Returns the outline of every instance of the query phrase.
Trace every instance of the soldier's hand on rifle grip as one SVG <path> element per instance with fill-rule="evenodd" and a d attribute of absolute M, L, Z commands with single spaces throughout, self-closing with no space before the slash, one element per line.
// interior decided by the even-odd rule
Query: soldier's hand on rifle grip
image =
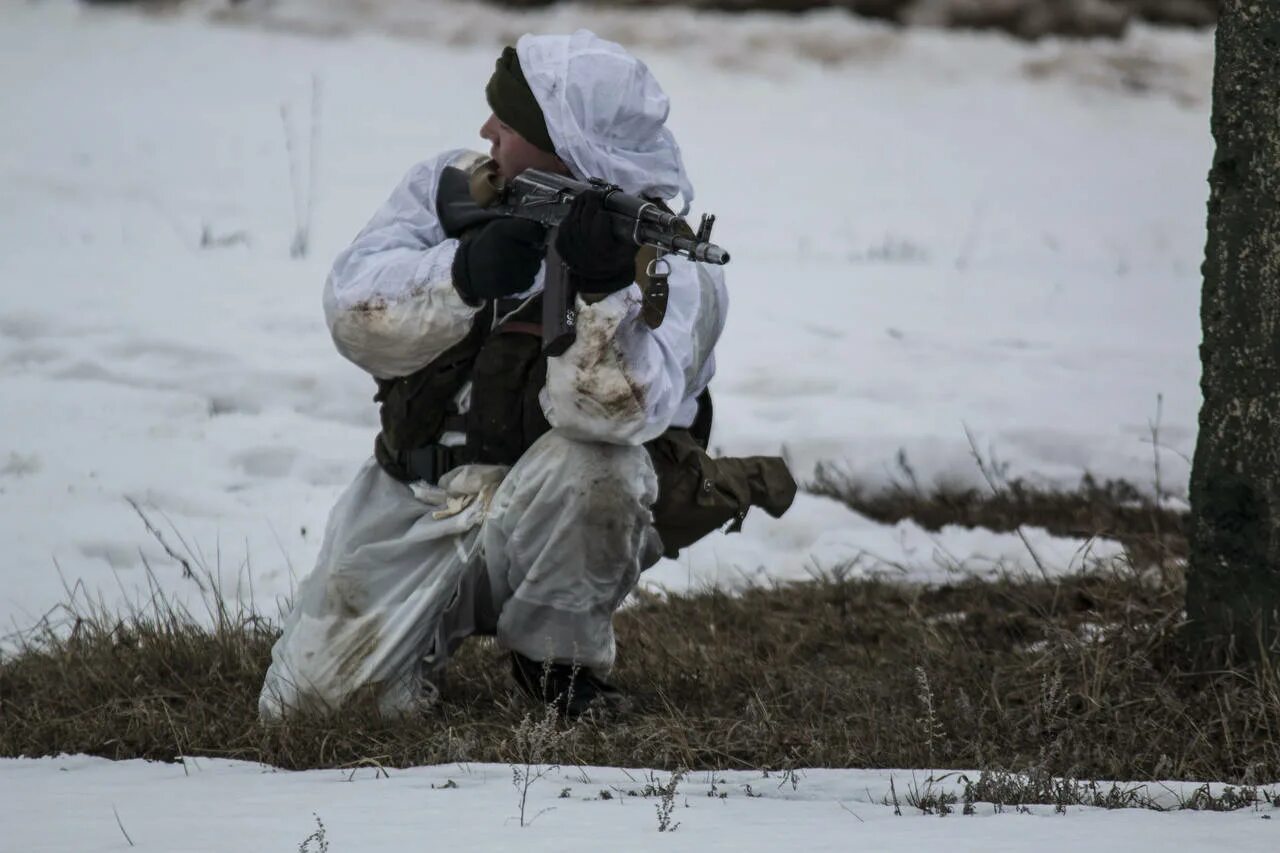
<path fill-rule="evenodd" d="M 545 254 L 546 230 L 540 223 L 518 218 L 503 218 L 472 230 L 462 238 L 453 262 L 452 275 L 454 286 L 467 302 L 474 305 L 485 301 L 524 292 L 532 286 Z"/>
<path fill-rule="evenodd" d="M 635 273 L 636 244 L 614 234 L 611 215 L 604 208 L 604 193 L 599 190 L 588 190 L 575 197 L 559 227 L 559 233 L 556 239 L 556 249 L 571 271 L 573 283 L 578 291 L 585 294 L 607 294 L 626 287 L 634 281 Z"/>

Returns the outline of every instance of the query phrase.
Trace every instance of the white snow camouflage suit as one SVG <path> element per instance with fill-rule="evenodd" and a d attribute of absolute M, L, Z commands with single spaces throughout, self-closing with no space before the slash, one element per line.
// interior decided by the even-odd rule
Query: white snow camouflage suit
<path fill-rule="evenodd" d="M 724 326 L 727 298 L 721 270 L 673 258 L 666 320 L 654 331 L 642 321 L 640 288 L 634 284 L 592 305 L 579 301 L 578 340 L 562 357 L 550 359 L 539 402 L 551 428 L 510 468 L 469 464 L 448 472 L 437 485 L 396 481 L 370 458 L 333 508 L 316 567 L 301 583 L 266 677 L 258 706 L 263 719 L 279 719 L 293 711 L 334 711 L 357 689 L 373 690 L 383 714 L 411 713 L 433 700 L 432 682 L 463 638 L 476 632 L 495 633 L 501 645 L 535 660 L 571 661 L 604 673 L 615 661 L 612 613 L 662 551 L 649 509 L 658 494 L 653 465 L 642 445 L 672 427 L 688 427 L 714 371 L 713 348 Z M 434 208 L 440 171 L 459 151 L 416 164 L 333 267 L 323 294 L 327 321 L 338 352 L 380 380 L 405 376 L 424 367 L 466 336 L 478 310 L 462 300 L 450 278 L 457 240 L 446 238 Z M 644 64 L 618 46 L 582 29 L 569 36 L 523 36 L 516 45 L 519 60 L 559 156 L 579 178 L 598 177 L 634 193 L 690 202 L 694 194 L 673 136 L 665 126 L 669 100 Z M 632 404 L 617 406 L 620 388 Z M 528 295 L 542 287 L 541 271 Z"/>

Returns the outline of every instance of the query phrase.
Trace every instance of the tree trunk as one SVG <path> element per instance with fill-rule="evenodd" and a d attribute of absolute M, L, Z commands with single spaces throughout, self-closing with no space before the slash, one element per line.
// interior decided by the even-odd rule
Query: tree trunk
<path fill-rule="evenodd" d="M 1201 312 L 1203 339 L 1201 350 L 1203 403 L 1191 480 L 1191 547 L 1188 571 L 1187 604 L 1190 636 L 1197 650 L 1236 659 L 1280 652 L 1280 2 L 1276 0 L 1225 0 L 1217 32 L 1212 119 L 1216 151 L 1209 179 L 1208 230 Z"/>

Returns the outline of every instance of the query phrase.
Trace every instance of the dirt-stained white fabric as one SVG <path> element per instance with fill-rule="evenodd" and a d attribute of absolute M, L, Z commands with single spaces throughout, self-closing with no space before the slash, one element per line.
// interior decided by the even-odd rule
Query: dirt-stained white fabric
<path fill-rule="evenodd" d="M 432 683 L 460 640 L 476 632 L 496 633 L 500 644 L 533 658 L 573 662 L 605 673 L 616 655 L 611 615 L 645 569 L 659 558 L 662 547 L 649 510 L 658 490 L 652 464 L 643 448 L 576 442 L 553 430 L 537 441 L 503 479 L 504 468 L 466 465 L 443 477 L 441 487 L 400 484 L 370 460 L 333 509 L 316 569 L 300 584 L 294 607 L 275 646 L 258 705 L 261 718 L 275 721 L 297 712 L 332 712 L 358 690 L 373 690 L 382 713 L 394 716 L 422 710 L 436 698 Z"/>
<path fill-rule="evenodd" d="M 452 285 L 451 268 L 458 241 L 446 238 L 435 211 L 435 199 L 441 171 L 460 152 L 452 151 L 414 166 L 349 246 L 336 257 L 324 289 L 323 308 L 336 347 L 343 356 L 378 378 L 392 378 L 416 372 L 465 336 L 478 309 L 467 304 Z"/>
<path fill-rule="evenodd" d="M 650 330 L 641 317 L 642 295 L 636 284 L 593 305 L 579 301 L 576 341 L 562 356 L 548 360 L 547 379 L 540 400 L 549 424 L 578 439 L 637 445 L 657 437 L 669 427 L 686 427 L 692 424 L 697 412 L 696 398 L 708 384 L 715 370 L 713 348 L 723 329 L 727 298 L 720 270 L 675 258 L 671 263 L 670 295 L 665 320 L 657 330 Z"/>
<path fill-rule="evenodd" d="M 550 424 L 578 438 L 624 444 L 640 444 L 672 426 L 689 426 L 696 413 L 696 399 L 715 373 L 712 349 L 723 328 L 728 302 L 722 269 L 672 258 L 668 315 L 658 330 L 650 330 L 640 317 L 640 289 L 634 284 L 592 306 L 580 302 L 579 341 L 563 357 L 550 360 L 548 389 L 541 399 Z M 442 168 L 467 152 L 455 150 L 415 165 L 352 244 L 337 257 L 325 286 L 324 310 L 336 346 L 343 355 L 377 378 L 405 376 L 423 367 L 467 334 L 476 312 L 454 289 L 449 272 L 458 241 L 446 238 L 436 213 L 435 199 Z M 522 36 L 517 46 L 523 72 L 542 108 L 557 151 L 579 178 L 600 177 L 634 193 L 691 199 L 693 192 L 674 137 L 665 126 L 668 99 L 643 63 L 618 46 L 582 29 L 569 36 Z M 542 289 L 542 271 L 529 294 Z"/>
<path fill-rule="evenodd" d="M 554 659 L 604 670 L 614 662 L 612 612 L 661 550 L 649 508 L 657 496 L 656 478 L 643 442 L 694 420 L 698 398 L 715 371 L 713 348 L 724 326 L 727 300 L 722 269 L 671 258 L 667 317 L 656 331 L 642 322 L 640 287 L 631 285 L 592 305 L 579 300 L 578 341 L 549 364 L 541 405 L 553 429 L 524 454 L 503 480 L 505 469 L 467 465 L 445 476 L 440 486 L 399 484 L 370 459 L 333 510 L 316 568 L 302 583 L 274 653 L 259 704 L 264 719 L 278 719 L 292 710 L 329 711 L 369 684 L 385 713 L 409 713 L 431 699 L 425 687 L 461 639 L 475 632 L 495 632 L 501 644 L 535 659 Z M 377 378 L 394 378 L 418 371 L 466 336 L 477 314 L 454 289 L 450 272 L 458 241 L 445 237 L 434 204 L 442 169 L 465 152 L 453 151 L 415 165 L 333 266 L 324 290 L 325 315 L 338 352 Z M 520 62 L 546 114 L 551 135 L 564 159 L 582 178 L 601 177 L 634 192 L 693 198 L 674 138 L 665 127 L 667 99 L 642 63 L 582 30 L 571 36 L 520 39 Z M 541 271 L 529 294 L 542 288 Z"/>
<path fill-rule="evenodd" d="M 670 426 L 690 426 L 697 411 L 696 399 L 715 373 L 713 348 L 724 327 L 728 298 L 722 269 L 672 257 L 667 316 L 657 330 L 650 330 L 640 315 L 641 293 L 636 283 L 592 305 L 579 301 L 578 341 L 563 356 L 549 360 L 548 385 L 542 401 L 549 423 L 581 439 L 635 445 L 657 436 Z M 324 297 L 326 319 L 339 353 L 380 379 L 404 376 L 419 369 L 465 337 L 477 310 L 464 302 L 452 284 L 450 269 L 458 241 L 446 238 L 436 215 L 434 201 L 441 171 L 461 151 L 453 151 L 414 166 L 352 244 L 339 255 L 326 282 Z M 529 295 L 541 291 L 544 272 L 540 270 Z"/>
<path fill-rule="evenodd" d="M 468 466 L 449 473 L 437 488 L 415 491 L 387 475 L 372 458 L 366 463 L 331 512 L 316 568 L 300 583 L 281 637 L 275 644 L 258 706 L 263 719 L 278 719 L 294 711 L 324 713 L 335 709 L 366 684 L 376 685 L 380 710 L 389 715 L 410 712 L 432 697 L 423 692 L 421 662 L 465 571 L 480 564 L 479 527 L 504 469 L 488 466 Z"/>
<path fill-rule="evenodd" d="M 615 653 L 612 614 L 635 585 L 642 570 L 655 564 L 662 554 L 661 539 L 653 527 L 650 507 L 657 497 L 657 480 L 648 452 L 639 447 L 577 442 L 555 429 L 541 437 L 512 468 L 495 497 L 481 536 L 493 602 L 501 603 L 496 633 L 500 645 L 536 660 L 571 662 L 606 673 L 613 666 Z"/>

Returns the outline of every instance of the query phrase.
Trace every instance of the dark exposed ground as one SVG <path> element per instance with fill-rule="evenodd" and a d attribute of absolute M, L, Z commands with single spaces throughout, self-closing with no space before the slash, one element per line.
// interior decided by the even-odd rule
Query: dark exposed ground
<path fill-rule="evenodd" d="M 1211 26 L 1217 19 L 1219 0 L 610 0 L 611 5 L 632 6 L 680 5 L 723 11 L 753 11 L 758 10 L 801 12 L 817 8 L 842 8 L 861 16 L 904 25 L 923 25 L 970 29 L 995 29 L 1028 39 L 1037 39 L 1051 35 L 1086 37 L 1117 37 L 1136 21 L 1198 27 Z M 501 0 L 506 5 L 522 7 L 550 5 L 555 0 Z"/>
<path fill-rule="evenodd" d="M 843 8 L 856 15 L 903 25 L 922 25 L 969 29 L 999 30 L 1029 40 L 1054 35 L 1082 37 L 1119 37 L 1133 22 L 1142 21 L 1176 26 L 1207 27 L 1215 23 L 1220 0 L 601 0 L 600 5 L 630 7 L 681 6 L 727 12 L 764 11 L 797 13 L 820 8 Z M 136 5 L 149 10 L 166 11 L 181 4 L 181 0 L 81 0 L 91 5 L 112 6 Z M 552 6 L 558 0 L 494 0 L 495 5 L 524 8 Z M 229 8 L 238 5 L 237 0 L 227 0 Z"/>
<path fill-rule="evenodd" d="M 1168 501 L 1155 502 L 1148 493 L 1125 481 L 1100 481 L 1086 475 L 1075 490 L 1062 490 L 1040 487 L 1021 480 L 1007 481 L 992 474 L 988 488 L 937 487 L 921 488 L 903 459 L 904 479 L 894 489 L 866 491 L 837 465 L 820 465 L 808 491 L 834 498 L 859 513 L 886 524 L 908 519 L 933 532 L 950 525 L 1010 532 L 1023 525 L 1043 528 L 1054 535 L 1086 539 L 1100 536 L 1122 543 L 1133 566 L 1170 566 L 1186 559 L 1185 513 L 1168 507 Z"/>

